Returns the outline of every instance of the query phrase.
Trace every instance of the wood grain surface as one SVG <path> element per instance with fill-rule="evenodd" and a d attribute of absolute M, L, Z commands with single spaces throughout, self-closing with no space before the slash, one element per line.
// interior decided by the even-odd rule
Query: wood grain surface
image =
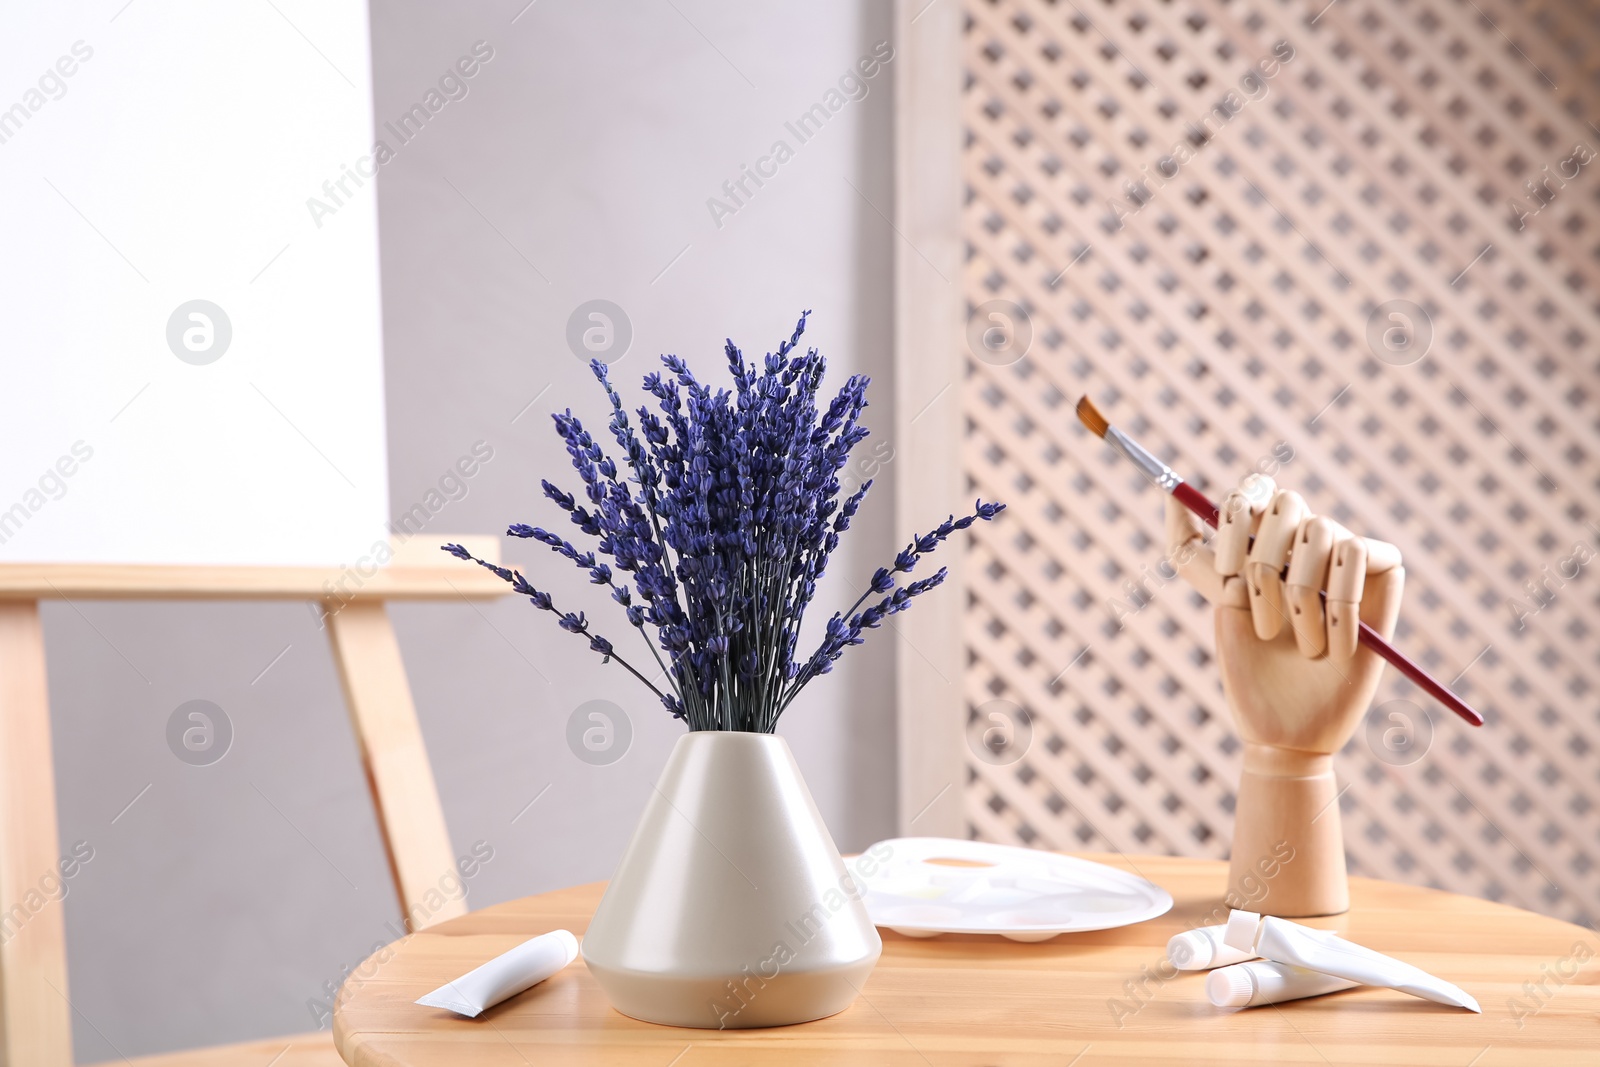
<path fill-rule="evenodd" d="M 327 616 L 327 625 L 345 698 L 407 928 L 415 930 L 465 913 L 465 903 L 443 891 L 458 874 L 442 807 L 399 648 L 384 602 L 353 602 Z"/>
<path fill-rule="evenodd" d="M 0 601 L 74 600 L 326 600 L 330 609 L 354 601 L 486 599 L 509 595 L 509 585 L 477 564 L 459 560 L 440 551 L 442 543 L 460 542 L 481 559 L 499 563 L 500 540 L 497 536 L 437 534 L 410 536 L 396 534 L 390 539 L 388 564 L 380 566 L 375 556 L 358 559 L 343 567 L 92 563 L 0 563 Z"/>
<path fill-rule="evenodd" d="M 360 1067 L 414 1067 L 609 1064 L 661 1067 L 762 1064 L 959 1065 L 1229 1064 L 1254 1063 L 1473 1065 L 1595 1063 L 1600 1032 L 1600 936 L 1559 920 L 1464 896 L 1362 878 L 1351 879 L 1352 909 L 1347 915 L 1308 922 L 1411 962 L 1460 985 L 1481 1001 L 1481 1016 L 1370 987 L 1282 1005 L 1231 1012 L 1213 1008 L 1203 996 L 1204 972 L 1169 975 L 1164 944 L 1172 934 L 1226 915 L 1221 899 L 1228 866 L 1218 861 L 1165 857 L 1090 856 L 1143 875 L 1172 892 L 1176 907 L 1161 919 L 1117 930 L 1063 936 L 1033 946 L 977 935 L 914 940 L 884 930 L 884 954 L 854 1006 L 829 1020 L 763 1031 L 701 1031 L 643 1024 L 614 1012 L 580 960 L 541 985 L 471 1020 L 412 1004 L 417 997 L 534 935 L 563 927 L 581 936 L 605 886 L 599 882 L 496 905 L 411 935 L 371 957 L 347 982 L 335 1013 L 335 1044 L 348 1063 Z"/>
<path fill-rule="evenodd" d="M 0 1067 L 70 1067 L 72 1060 L 63 908 L 50 907 L 49 878 L 61 874 L 52 751 L 43 630 L 37 603 L 0 603 Z"/>

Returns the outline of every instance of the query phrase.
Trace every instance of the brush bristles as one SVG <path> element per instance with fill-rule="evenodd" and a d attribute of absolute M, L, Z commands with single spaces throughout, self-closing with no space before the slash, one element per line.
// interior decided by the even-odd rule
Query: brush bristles
<path fill-rule="evenodd" d="M 1084 396 L 1078 402 L 1076 406 L 1076 412 L 1081 422 L 1098 437 L 1104 438 L 1109 428 L 1109 423 L 1093 404 L 1088 397 Z"/>

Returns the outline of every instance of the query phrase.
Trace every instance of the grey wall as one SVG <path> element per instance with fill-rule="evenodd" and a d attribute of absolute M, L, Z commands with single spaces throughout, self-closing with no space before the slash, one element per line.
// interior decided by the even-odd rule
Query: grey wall
<path fill-rule="evenodd" d="M 481 39 L 494 56 L 382 171 L 379 186 L 393 513 L 406 512 L 481 440 L 494 455 L 431 520 L 423 535 L 501 531 L 509 521 L 553 522 L 536 489 L 540 475 L 571 483 L 548 413 L 558 405 L 602 419 L 598 391 L 564 341 L 567 318 L 581 302 L 604 297 L 626 309 L 635 337 L 613 376 L 631 389 L 662 350 L 716 368 L 724 334 L 759 353 L 773 347 L 805 306 L 817 312 L 808 338 L 832 357 L 836 376 L 862 370 L 877 379 L 871 425 L 888 437 L 891 279 L 890 79 L 887 69 L 804 145 L 785 129 L 890 32 L 887 4 L 584 3 L 550 0 L 438 5 L 412 0 L 373 7 L 377 121 L 396 119 Z M 51 604 L 46 611 L 63 850 L 85 840 L 95 849 L 65 900 L 79 1062 L 314 1028 L 310 1002 L 389 934 L 398 914 L 324 634 L 307 606 Z M 679 727 L 616 668 L 605 666 L 522 601 L 404 606 L 392 608 L 456 850 L 487 841 L 495 856 L 469 885 L 472 907 L 608 876 Z M 895 758 L 888 630 L 793 706 L 782 725 L 841 848 L 858 848 L 892 832 Z M 827 609 L 892 552 L 890 463 L 819 601 Z M 635 735 L 627 756 L 607 767 L 580 763 L 564 741 L 568 714 L 588 699 L 610 699 L 629 712 Z M 228 756 L 205 768 L 180 763 L 164 738 L 171 711 L 191 698 L 216 702 L 236 730 Z M 718 229 L 705 202 L 782 138 L 795 156 Z M 512 542 L 505 553 L 573 605 L 609 619 L 607 602 L 528 543 Z"/>

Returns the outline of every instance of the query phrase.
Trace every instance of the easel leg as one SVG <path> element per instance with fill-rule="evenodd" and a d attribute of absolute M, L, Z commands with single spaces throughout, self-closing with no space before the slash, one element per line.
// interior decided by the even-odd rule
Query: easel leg
<path fill-rule="evenodd" d="M 60 885 L 59 853 L 44 646 L 38 605 L 36 601 L 0 602 L 0 1067 L 72 1067 L 71 1020 L 68 993 L 63 906 L 48 890 Z"/>
<path fill-rule="evenodd" d="M 346 700 L 367 775 L 380 828 L 408 926 L 414 931 L 466 913 L 460 885 L 442 810 L 397 643 L 383 601 L 353 601 L 342 606 L 328 605 L 327 625 Z"/>

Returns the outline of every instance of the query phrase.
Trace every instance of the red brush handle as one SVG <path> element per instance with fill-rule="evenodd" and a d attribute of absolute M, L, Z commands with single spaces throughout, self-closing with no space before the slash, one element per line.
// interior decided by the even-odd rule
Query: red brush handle
<path fill-rule="evenodd" d="M 1360 644 L 1372 650 L 1443 705 L 1473 726 L 1483 726 L 1483 717 L 1420 666 L 1398 651 L 1364 621 L 1359 624 L 1358 640 Z M 1185 482 L 1178 482 L 1171 495 L 1214 529 L 1219 525 L 1220 510 L 1208 498 Z M 1318 592 L 1325 602 L 1327 593 Z"/>
<path fill-rule="evenodd" d="M 1170 494 L 1214 529 L 1219 526 L 1220 510 L 1204 495 L 1185 482 L 1179 482 Z"/>

